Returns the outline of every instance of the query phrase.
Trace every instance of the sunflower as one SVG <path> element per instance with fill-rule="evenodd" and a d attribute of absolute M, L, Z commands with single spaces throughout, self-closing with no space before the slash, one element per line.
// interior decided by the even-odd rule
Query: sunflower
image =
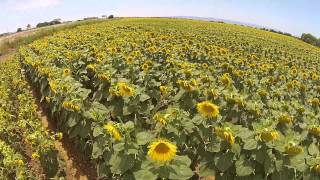
<path fill-rule="evenodd" d="M 279 121 L 281 123 L 285 124 L 292 123 L 293 119 L 292 117 L 287 114 L 282 114 L 279 118 L 278 122 Z"/>
<path fill-rule="evenodd" d="M 107 123 L 109 124 L 104 125 L 104 129 L 117 141 L 120 141 L 122 138 L 120 133 L 112 123 Z"/>
<path fill-rule="evenodd" d="M 156 113 L 153 117 L 153 119 L 162 124 L 163 125 L 167 124 L 167 120 L 166 116 L 161 115 L 160 113 Z"/>
<path fill-rule="evenodd" d="M 135 59 L 131 56 L 127 57 L 126 60 L 127 64 L 132 64 L 134 60 Z"/>
<path fill-rule="evenodd" d="M 208 64 L 207 63 L 203 63 L 202 66 L 203 69 L 207 69 L 208 68 Z"/>
<path fill-rule="evenodd" d="M 160 89 L 159 87 L 161 94 L 165 95 L 163 94 L 167 94 L 168 90 L 168 87 L 166 86 L 160 86 Z"/>
<path fill-rule="evenodd" d="M 316 106 L 320 105 L 320 101 L 319 98 L 312 98 L 310 101 L 310 103 L 314 106 Z"/>
<path fill-rule="evenodd" d="M 320 164 L 316 165 L 313 167 L 313 169 L 314 171 L 320 174 Z"/>
<path fill-rule="evenodd" d="M 208 101 L 204 101 L 202 102 L 197 104 L 197 109 L 199 113 L 206 117 L 217 117 L 219 113 L 219 107 L 216 105 Z"/>
<path fill-rule="evenodd" d="M 230 132 L 230 128 L 227 127 L 223 129 L 218 127 L 219 128 L 215 128 L 215 131 L 216 135 L 222 139 L 223 139 L 229 142 L 231 146 L 232 145 L 233 145 L 235 141 L 235 137 L 234 137 L 233 133 Z"/>
<path fill-rule="evenodd" d="M 291 75 L 293 76 L 297 76 L 298 70 L 295 68 L 294 67 L 291 71 Z"/>
<path fill-rule="evenodd" d="M 63 75 L 65 76 L 69 76 L 71 74 L 71 70 L 67 68 L 66 67 L 63 71 Z"/>
<path fill-rule="evenodd" d="M 285 81 L 286 79 L 287 78 L 283 75 L 280 75 L 279 78 L 281 81 Z"/>
<path fill-rule="evenodd" d="M 297 155 L 304 152 L 303 147 L 300 146 L 295 144 L 296 143 L 290 142 L 289 141 L 288 145 L 285 146 L 285 151 L 288 155 L 293 156 Z"/>
<path fill-rule="evenodd" d="M 258 136 L 261 141 L 263 141 L 267 142 L 272 141 L 278 139 L 279 135 L 280 134 L 276 131 L 270 130 L 266 128 L 262 131 L 264 132 L 259 133 L 259 135 Z"/>
<path fill-rule="evenodd" d="M 86 68 L 87 69 L 94 72 L 96 71 L 95 65 L 93 64 L 88 64 Z"/>
<path fill-rule="evenodd" d="M 318 75 L 316 73 L 312 73 L 311 78 L 313 79 L 311 80 L 315 80 L 314 81 L 319 79 Z"/>
<path fill-rule="evenodd" d="M 129 86 L 125 83 L 124 82 L 120 82 L 119 84 L 118 82 L 119 91 L 121 96 L 127 96 L 129 97 L 133 96 L 134 92 L 134 89 Z"/>
<path fill-rule="evenodd" d="M 314 125 L 308 129 L 310 134 L 312 134 L 316 136 L 319 136 L 320 134 L 320 127 L 318 127 L 315 125 Z"/>
<path fill-rule="evenodd" d="M 165 139 L 158 139 L 154 141 L 148 146 L 148 156 L 153 160 L 159 162 L 164 163 L 171 160 L 176 154 L 177 150 L 177 146 L 169 141 Z"/>
<path fill-rule="evenodd" d="M 223 84 L 223 85 L 228 86 L 230 86 L 232 83 L 232 81 L 228 73 L 226 73 L 222 75 L 220 79 Z"/>
<path fill-rule="evenodd" d="M 144 71 L 148 71 L 150 67 L 148 63 L 144 63 L 141 67 L 142 70 Z"/>

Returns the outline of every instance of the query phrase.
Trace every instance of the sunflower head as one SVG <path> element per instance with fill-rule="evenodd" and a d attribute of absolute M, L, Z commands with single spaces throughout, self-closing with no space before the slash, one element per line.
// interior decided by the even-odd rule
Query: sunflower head
<path fill-rule="evenodd" d="M 232 145 L 233 145 L 235 141 L 235 137 L 228 127 L 223 129 L 224 128 L 220 128 L 219 127 L 215 128 L 215 134 L 222 139 L 224 139 L 224 140 L 229 142 L 231 146 Z"/>
<path fill-rule="evenodd" d="M 71 74 L 71 70 L 67 68 L 66 67 L 63 71 L 63 75 L 65 76 L 69 76 Z"/>
<path fill-rule="evenodd" d="M 227 73 L 223 74 L 220 78 L 220 79 L 223 85 L 228 86 L 230 86 L 232 83 L 232 81 L 229 74 Z"/>
<path fill-rule="evenodd" d="M 147 71 L 151 68 L 150 67 L 148 63 L 144 63 L 141 67 L 141 68 L 143 71 Z"/>
<path fill-rule="evenodd" d="M 308 129 L 309 133 L 315 135 L 315 136 L 319 136 L 320 134 L 320 127 L 319 127 L 315 125 L 312 126 Z"/>
<path fill-rule="evenodd" d="M 258 136 L 261 141 L 263 141 L 267 142 L 275 140 L 279 138 L 279 133 L 276 131 L 270 130 L 266 128 L 258 135 Z"/>
<path fill-rule="evenodd" d="M 173 159 L 176 155 L 177 149 L 176 145 L 173 144 L 169 141 L 165 139 L 160 139 L 153 141 L 148 147 L 148 156 L 153 160 L 158 162 L 163 163 L 167 162 Z"/>
<path fill-rule="evenodd" d="M 131 56 L 127 57 L 126 60 L 127 64 L 132 64 L 134 62 L 134 58 Z"/>
<path fill-rule="evenodd" d="M 104 125 L 104 129 L 117 141 L 120 141 L 122 138 L 120 133 L 117 129 L 112 123 L 107 123 L 109 124 Z"/>
<path fill-rule="evenodd" d="M 320 164 L 318 164 L 314 166 L 313 167 L 312 169 L 319 174 L 320 174 Z"/>
<path fill-rule="evenodd" d="M 153 118 L 154 120 L 162 124 L 163 125 L 167 124 L 167 118 L 163 115 L 159 113 L 156 113 Z"/>
<path fill-rule="evenodd" d="M 168 87 L 166 86 L 160 86 L 160 89 L 159 87 L 161 94 L 165 95 L 163 94 L 167 94 L 168 90 Z"/>
<path fill-rule="evenodd" d="M 285 124 L 292 123 L 293 119 L 292 117 L 287 114 L 284 114 L 280 116 L 278 121 L 281 123 Z"/>
<path fill-rule="evenodd" d="M 200 114 L 205 117 L 217 117 L 219 113 L 219 107 L 216 105 L 208 101 L 204 101 L 202 102 L 197 104 L 197 109 Z"/>
<path fill-rule="evenodd" d="M 118 86 L 120 95 L 124 97 L 125 96 L 126 96 L 130 97 L 134 95 L 134 89 L 126 84 L 127 83 L 121 82 L 117 84 L 119 85 Z"/>
<path fill-rule="evenodd" d="M 295 144 L 296 143 L 290 142 L 289 141 L 288 145 L 285 146 L 285 151 L 288 155 L 293 156 L 297 155 L 304 152 L 303 147 L 300 146 Z"/>

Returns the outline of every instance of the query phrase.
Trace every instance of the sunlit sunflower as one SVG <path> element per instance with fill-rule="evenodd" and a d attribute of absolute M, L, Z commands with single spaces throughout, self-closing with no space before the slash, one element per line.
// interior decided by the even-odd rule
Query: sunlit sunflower
<path fill-rule="evenodd" d="M 132 64 L 134 62 L 134 58 L 131 56 L 127 57 L 126 60 L 127 64 Z"/>
<path fill-rule="evenodd" d="M 162 124 L 163 125 L 167 124 L 167 117 L 166 116 L 159 113 L 156 113 L 153 118 L 154 120 Z"/>
<path fill-rule="evenodd" d="M 104 125 L 104 129 L 117 141 L 120 141 L 122 138 L 120 133 L 112 123 L 107 123 L 109 124 Z"/>
<path fill-rule="evenodd" d="M 208 68 L 208 64 L 207 63 L 203 63 L 202 66 L 203 70 L 204 69 Z"/>
<path fill-rule="evenodd" d="M 63 71 L 63 75 L 65 76 L 69 76 L 71 74 L 71 70 L 67 68 L 66 67 Z"/>
<path fill-rule="evenodd" d="M 125 83 L 124 82 L 120 82 L 119 84 L 118 82 L 119 92 L 121 96 L 127 96 L 129 97 L 133 96 L 134 92 L 134 89 L 129 86 Z"/>
<path fill-rule="evenodd" d="M 158 139 L 154 141 L 148 146 L 148 155 L 152 160 L 163 163 L 170 161 L 172 159 L 173 159 L 176 154 L 177 150 L 177 146 L 165 139 Z"/>
<path fill-rule="evenodd" d="M 204 101 L 202 102 L 197 104 L 197 109 L 199 113 L 206 117 L 217 117 L 219 113 L 219 107 L 216 105 L 208 101 Z"/>
<path fill-rule="evenodd" d="M 311 77 L 313 81 L 314 80 L 315 81 L 319 79 L 319 77 L 316 73 L 312 73 Z"/>
<path fill-rule="evenodd" d="M 223 84 L 223 85 L 228 86 L 230 86 L 232 83 L 232 81 L 229 74 L 227 73 L 226 73 L 222 75 L 220 79 Z"/>
<path fill-rule="evenodd" d="M 166 86 L 160 86 L 160 89 L 159 87 L 161 94 L 165 95 L 163 94 L 167 94 L 168 90 L 168 87 Z"/>
<path fill-rule="evenodd" d="M 142 70 L 144 71 L 148 71 L 150 67 L 148 63 L 144 63 L 141 67 Z"/>
<path fill-rule="evenodd" d="M 93 64 L 88 64 L 86 68 L 87 69 L 94 72 L 96 71 L 95 65 Z"/>

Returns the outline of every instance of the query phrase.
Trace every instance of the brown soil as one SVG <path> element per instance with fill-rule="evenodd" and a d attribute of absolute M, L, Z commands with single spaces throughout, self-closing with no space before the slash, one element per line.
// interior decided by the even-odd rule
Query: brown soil
<path fill-rule="evenodd" d="M 70 140 L 65 137 L 60 141 L 56 140 L 55 141 L 55 148 L 57 149 L 59 156 L 66 164 L 65 163 L 66 169 L 65 168 L 66 175 L 66 179 L 69 180 L 88 180 L 97 179 L 96 171 L 94 165 L 80 152 L 74 147 L 74 145 Z M 36 98 L 39 109 L 38 111 L 38 115 L 41 120 L 44 127 L 53 132 L 58 132 L 56 126 L 51 122 L 53 121 L 48 120 L 48 117 L 46 113 L 42 108 L 39 101 L 38 102 L 38 98 Z M 34 97 L 38 97 L 36 92 L 33 90 Z"/>

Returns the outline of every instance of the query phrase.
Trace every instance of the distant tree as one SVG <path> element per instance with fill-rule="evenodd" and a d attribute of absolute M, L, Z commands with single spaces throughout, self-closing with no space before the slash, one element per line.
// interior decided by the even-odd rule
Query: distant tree
<path fill-rule="evenodd" d="M 114 17 L 114 15 L 110 15 L 109 14 L 108 19 L 113 19 Z"/>
<path fill-rule="evenodd" d="M 31 27 L 31 25 L 29 23 L 27 26 L 27 29 L 30 29 Z"/>
<path fill-rule="evenodd" d="M 303 33 L 301 36 L 301 40 L 303 40 L 305 42 L 316 46 L 317 45 L 319 40 L 314 36 L 312 34 L 308 33 Z"/>
<path fill-rule="evenodd" d="M 18 28 L 17 31 L 18 32 L 22 32 L 22 28 Z"/>

